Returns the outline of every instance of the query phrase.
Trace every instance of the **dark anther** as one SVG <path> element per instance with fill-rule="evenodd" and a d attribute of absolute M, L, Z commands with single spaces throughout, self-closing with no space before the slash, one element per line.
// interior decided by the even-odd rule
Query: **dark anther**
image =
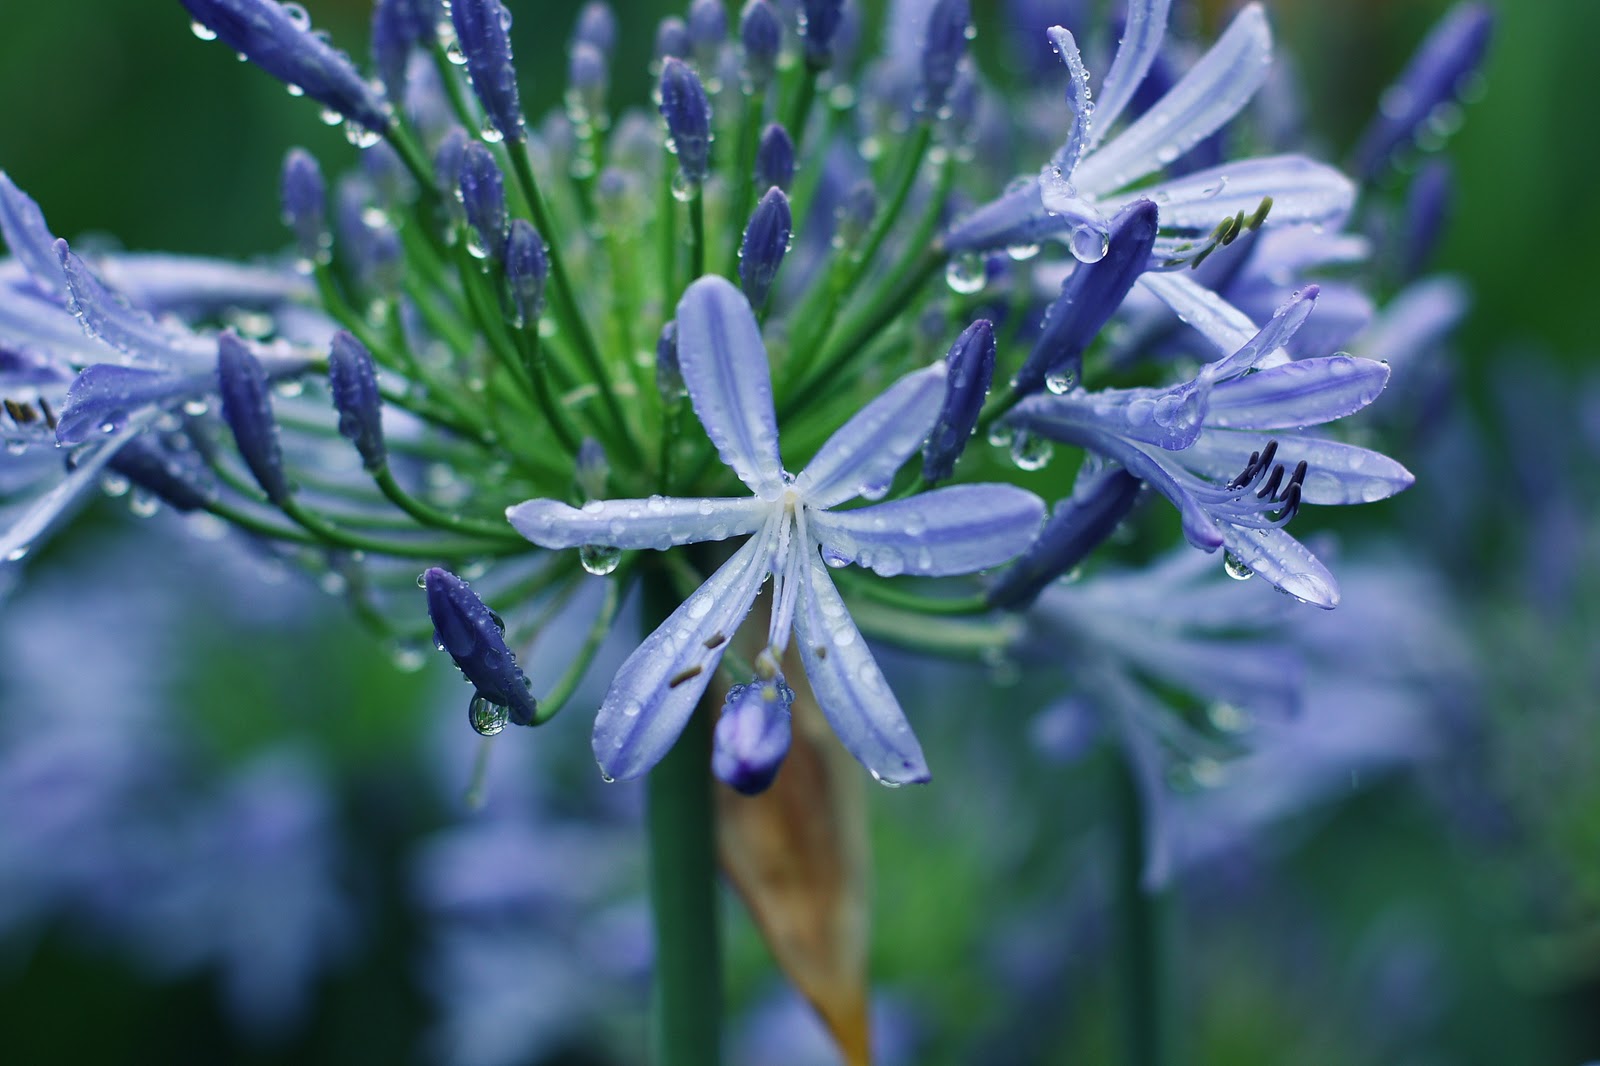
<path fill-rule="evenodd" d="M 671 678 L 668 683 L 669 688 L 674 689 L 694 678 L 700 675 L 703 671 L 703 667 L 699 665 L 694 665 L 680 672 Z"/>
<path fill-rule="evenodd" d="M 1278 520 L 1282 523 L 1287 523 L 1296 515 L 1301 501 L 1302 489 L 1300 483 L 1291 481 L 1284 494 L 1280 518 Z"/>
<path fill-rule="evenodd" d="M 36 421 L 39 417 L 38 413 L 31 404 L 12 400 L 8 398 L 4 400 L 4 408 L 16 425 L 20 427 Z"/>
<path fill-rule="evenodd" d="M 1252 452 L 1243 471 L 1227 484 L 1228 489 L 1241 489 L 1253 479 L 1261 454 L 1259 450 Z"/>
<path fill-rule="evenodd" d="M 58 423 L 57 417 L 45 399 L 41 398 L 38 401 L 38 406 L 42 413 L 48 427 L 52 432 L 56 430 Z"/>
<path fill-rule="evenodd" d="M 1247 222 L 1247 227 L 1252 230 L 1258 229 L 1265 221 L 1273 205 L 1273 200 L 1272 196 L 1266 196 L 1261 201 L 1256 211 Z"/>
<path fill-rule="evenodd" d="M 708 650 L 716 648 L 727 642 L 728 637 L 724 634 L 718 632 L 705 640 L 703 644 Z"/>
<path fill-rule="evenodd" d="M 822 645 L 817 645 L 812 649 L 819 660 L 826 659 L 827 655 L 827 647 Z"/>
<path fill-rule="evenodd" d="M 1274 497 L 1283 481 L 1285 469 L 1281 463 L 1272 468 L 1272 473 L 1258 492 L 1256 497 L 1263 499 Z"/>

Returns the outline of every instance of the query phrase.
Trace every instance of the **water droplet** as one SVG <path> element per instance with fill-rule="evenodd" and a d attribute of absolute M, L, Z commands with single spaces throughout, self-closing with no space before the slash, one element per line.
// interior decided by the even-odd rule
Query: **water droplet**
<path fill-rule="evenodd" d="M 621 550 L 614 547 L 602 545 L 585 545 L 579 548 L 580 563 L 588 573 L 598 576 L 605 576 L 615 571 L 620 562 Z"/>
<path fill-rule="evenodd" d="M 1006 250 L 1008 255 L 1013 261 L 1022 262 L 1032 259 L 1040 252 L 1040 246 L 1036 243 L 1022 243 L 1009 246 Z"/>
<path fill-rule="evenodd" d="M 193 20 L 190 25 L 191 31 L 195 37 L 202 41 L 214 41 L 217 37 L 216 32 L 198 20 Z"/>
<path fill-rule="evenodd" d="M 1246 711 L 1226 701 L 1218 701 L 1209 705 L 1206 711 L 1207 717 L 1214 728 L 1226 733 L 1240 733 L 1249 730 L 1253 723 L 1251 715 Z"/>
<path fill-rule="evenodd" d="M 822 557 L 826 565 L 836 569 L 841 568 L 849 564 L 850 560 L 849 556 L 835 548 L 825 545 L 821 549 Z"/>
<path fill-rule="evenodd" d="M 183 409 L 184 413 L 192 417 L 202 417 L 207 413 L 209 406 L 207 402 L 203 399 L 198 398 L 186 401 L 183 405 Z"/>
<path fill-rule="evenodd" d="M 977 253 L 964 253 L 951 260 L 946 269 L 946 281 L 950 289 L 958 294 L 969 295 L 979 292 L 985 287 L 987 280 L 986 265 L 982 256 Z"/>
<path fill-rule="evenodd" d="M 419 588 L 425 589 L 427 584 L 426 571 L 418 574 L 415 580 L 415 584 Z"/>
<path fill-rule="evenodd" d="M 1068 245 L 1073 256 L 1081 262 L 1090 263 L 1098 262 L 1105 257 L 1109 248 L 1109 231 L 1105 228 L 1087 223 L 1081 223 L 1073 226 L 1069 232 Z"/>
<path fill-rule="evenodd" d="M 699 191 L 699 186 L 687 178 L 680 169 L 674 175 L 671 182 L 671 193 L 675 200 L 682 203 L 687 203 L 693 200 Z"/>
<path fill-rule="evenodd" d="M 25 544 L 16 547 L 9 551 L 5 557 L 5 562 L 16 562 L 21 560 L 26 557 L 30 550 L 31 545 Z"/>
<path fill-rule="evenodd" d="M 869 770 L 874 781 L 886 788 L 893 789 L 897 789 L 903 786 L 903 782 L 899 782 L 890 780 L 881 775 L 877 770 Z"/>
<path fill-rule="evenodd" d="M 1036 471 L 1047 465 L 1053 454 L 1053 443 L 1048 439 L 1038 435 L 1024 431 L 1018 431 L 1011 441 L 1010 452 L 1012 460 L 1017 467 L 1025 471 Z"/>
<path fill-rule="evenodd" d="M 481 695 L 475 695 L 469 704 L 468 711 L 469 723 L 476 732 L 483 736 L 493 736 L 503 731 L 509 721 L 509 708 L 493 702 Z"/>
<path fill-rule="evenodd" d="M 412 642 L 406 641 L 397 641 L 390 647 L 390 659 L 395 668 L 406 673 L 418 672 L 425 665 L 426 657 L 422 649 Z"/>
<path fill-rule="evenodd" d="M 141 490 L 134 490 L 129 498 L 129 510 L 135 517 L 144 518 L 152 517 L 159 512 L 160 506 L 159 498 L 148 492 Z"/>
<path fill-rule="evenodd" d="M 1224 551 L 1224 570 L 1230 578 L 1241 581 L 1249 579 L 1254 575 L 1254 571 L 1245 563 L 1230 551 Z"/>
<path fill-rule="evenodd" d="M 1071 391 L 1077 385 L 1077 376 L 1075 370 L 1069 369 L 1050 373 L 1046 376 L 1045 381 L 1046 388 L 1055 395 L 1064 395 Z"/>

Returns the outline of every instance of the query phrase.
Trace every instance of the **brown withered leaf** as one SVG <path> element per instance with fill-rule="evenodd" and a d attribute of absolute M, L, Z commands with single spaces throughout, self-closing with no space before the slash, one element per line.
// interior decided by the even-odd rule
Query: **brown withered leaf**
<path fill-rule="evenodd" d="M 821 1015 L 850 1066 L 868 1066 L 870 1058 L 867 964 L 869 941 L 870 853 L 867 830 L 864 773 L 833 734 L 818 706 L 793 648 L 783 664 L 784 675 L 797 695 L 792 710 L 793 738 L 791 749 L 771 787 L 757 797 L 744 796 L 719 783 L 716 791 L 720 861 L 724 872 L 745 903 L 782 970 Z"/>

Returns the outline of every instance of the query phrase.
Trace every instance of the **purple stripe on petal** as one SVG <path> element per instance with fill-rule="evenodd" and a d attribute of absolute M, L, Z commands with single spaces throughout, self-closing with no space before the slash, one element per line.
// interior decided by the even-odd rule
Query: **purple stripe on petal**
<path fill-rule="evenodd" d="M 819 556 L 812 556 L 796 619 L 796 633 L 808 680 L 818 704 L 842 743 L 880 782 L 893 785 L 926 782 L 930 777 L 920 745 Z"/>
<path fill-rule="evenodd" d="M 1208 426 L 1254 429 L 1276 429 L 1321 424 L 1349 415 L 1371 404 L 1382 391 L 1389 377 L 1389 367 L 1379 362 L 1342 355 L 1296 361 L 1218 384 L 1213 391 L 1206 420 Z"/>
<path fill-rule="evenodd" d="M 515 529 L 527 539 L 545 548 L 561 549 L 587 545 L 599 545 L 627 549 L 665 549 L 677 545 L 719 540 L 756 531 L 771 512 L 774 504 L 756 497 L 724 498 L 672 498 L 656 496 L 645 499 L 592 500 L 578 509 L 556 500 L 535 499 L 507 508 L 507 518 Z"/>
<path fill-rule="evenodd" d="M 1172 162 L 1237 114 L 1265 80 L 1271 61 L 1271 33 L 1260 4 L 1252 3 L 1242 10 L 1222 36 L 1183 79 L 1127 129 L 1081 161 L 1073 177 L 1083 195 L 1097 197 L 1116 190 Z"/>
<path fill-rule="evenodd" d="M 729 639 L 748 613 L 766 575 L 772 537 L 766 534 L 750 539 L 631 654 L 619 670 L 599 709 L 593 732 L 593 750 L 603 774 L 614 779 L 630 779 L 649 771 L 673 745 L 710 681 Z"/>
<path fill-rule="evenodd" d="M 808 516 L 808 525 L 828 556 L 845 558 L 885 576 L 899 575 L 938 576 L 971 573 L 1005 563 L 1026 548 L 1037 535 L 1045 513 L 1043 502 L 1030 492 L 1007 484 L 955 485 L 906 499 L 842 512 L 814 512 Z"/>
<path fill-rule="evenodd" d="M 796 479 L 795 488 L 811 508 L 826 508 L 857 497 L 876 499 L 886 494 L 898 469 L 921 446 L 938 417 L 944 399 L 946 370 L 943 361 L 902 377 L 850 419 L 826 441 Z"/>
<path fill-rule="evenodd" d="M 677 308 L 679 365 L 696 414 L 725 463 L 757 494 L 773 499 L 783 490 L 782 472 L 769 366 L 757 323 L 744 295 L 725 278 L 707 275 L 689 286 Z"/>

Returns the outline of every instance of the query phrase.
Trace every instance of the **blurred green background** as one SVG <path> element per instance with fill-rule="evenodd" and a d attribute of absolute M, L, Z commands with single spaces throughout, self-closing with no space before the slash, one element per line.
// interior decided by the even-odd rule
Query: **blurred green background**
<path fill-rule="evenodd" d="M 178 3 L 147 0 L 84 0 L 71 4 L 7 4 L 0 42 L 0 166 L 39 201 L 58 234 L 110 234 L 128 247 L 248 257 L 276 252 L 286 243 L 276 207 L 279 162 L 289 145 L 309 146 L 332 174 L 355 154 L 309 105 L 220 48 L 196 42 Z M 1498 392 L 1517 386 L 1516 352 L 1531 345 L 1571 371 L 1592 361 L 1593 271 L 1584 249 L 1600 245 L 1600 201 L 1591 192 L 1600 169 L 1600 142 L 1585 117 L 1592 95 L 1600 6 L 1590 0 L 1546 0 L 1503 6 L 1481 98 L 1448 148 L 1457 165 L 1459 208 L 1438 266 L 1468 278 L 1477 303 L 1457 342 L 1474 407 L 1491 410 Z M 1369 794 L 1323 829 L 1318 847 L 1287 874 L 1302 902 L 1333 911 L 1340 958 L 1360 956 L 1360 934 L 1379 912 L 1418 915 L 1451 946 L 1443 964 L 1463 991 L 1436 1051 L 1390 1060 L 1419 1063 L 1573 1063 L 1600 1052 L 1600 992 L 1593 970 L 1564 983 L 1517 982 L 1494 924 L 1509 922 L 1487 858 L 1461 856 L 1412 792 L 1395 786 Z M 335 981 L 310 1031 L 288 1047 L 253 1050 L 226 1037 L 204 981 L 151 989 L 114 964 L 52 943 L 19 973 L 0 973 L 0 1062 L 404 1062 L 419 1025 L 405 977 L 409 931 L 383 911 L 372 916 L 371 954 Z M 952 1012 L 981 994 L 962 973 L 963 957 L 998 918 L 978 903 L 950 909 L 949 894 L 974 902 L 1005 893 L 1010 871 L 925 845 L 930 823 L 958 837 L 965 807 L 937 791 L 877 803 L 880 900 L 879 971 Z M 1241 957 L 1202 1014 L 1193 1062 L 1274 1063 L 1285 1044 L 1326 1049 L 1322 1062 L 1382 1061 L 1345 1056 L 1362 989 L 1304 982 L 1260 964 L 1272 934 L 1239 916 L 1195 934 L 1190 952 Z M 1282 0 L 1270 5 L 1282 48 L 1296 58 L 1331 158 L 1344 157 L 1382 89 L 1446 3 L 1373 0 L 1332 4 Z M 322 638 L 340 651 L 318 665 L 326 707 L 307 707 L 285 728 L 333 751 L 353 779 L 350 819 L 378 808 L 395 775 L 374 772 L 364 799 L 361 783 L 379 756 L 339 723 L 342 709 L 381 706 L 410 721 L 435 712 L 353 627 L 335 618 Z M 558 101 L 573 3 L 511 0 L 526 111 L 535 115 Z M 257 632 L 245 649 L 210 648 L 193 685 L 219 704 L 269 662 L 293 672 L 304 632 Z M 681 4 L 625 1 L 614 99 L 642 100 L 653 22 Z M 366 0 L 307 2 L 314 21 L 355 56 L 365 55 Z M 1073 1019 L 1078 1050 L 1105 1053 L 1103 988 L 1089 988 Z M 376 825 L 366 842 L 375 862 L 388 861 L 417 826 Z M 1022 781 L 1012 787 L 1070 800 L 1058 786 Z M 76 549 L 70 541 L 45 563 L 71 567 Z M 738 959 L 758 956 L 745 929 Z M 253 743 L 227 732 L 217 747 Z M 1361 879 L 1341 876 L 1360 863 Z"/>

